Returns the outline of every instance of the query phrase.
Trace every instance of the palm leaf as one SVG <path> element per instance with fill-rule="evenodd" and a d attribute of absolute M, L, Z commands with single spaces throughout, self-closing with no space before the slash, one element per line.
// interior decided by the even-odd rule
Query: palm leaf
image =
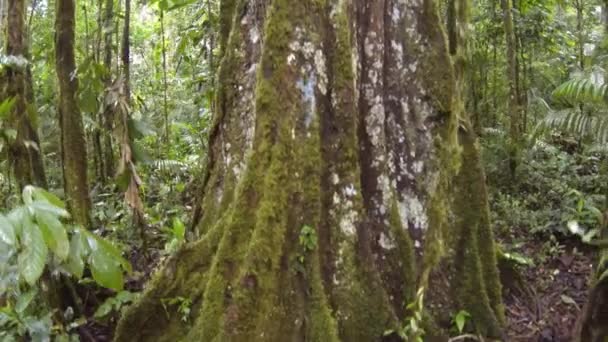
<path fill-rule="evenodd" d="M 568 81 L 559 86 L 552 94 L 555 100 L 560 103 L 570 105 L 580 104 L 581 103 L 608 104 L 608 84 L 602 82 L 602 83 L 590 78 L 577 78 Z"/>

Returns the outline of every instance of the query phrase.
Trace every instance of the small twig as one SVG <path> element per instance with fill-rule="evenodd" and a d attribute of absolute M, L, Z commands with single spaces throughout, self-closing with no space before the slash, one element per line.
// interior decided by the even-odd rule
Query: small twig
<path fill-rule="evenodd" d="M 479 336 L 471 334 L 466 334 L 454 337 L 453 337 L 448 340 L 448 342 L 453 342 L 460 341 L 468 339 L 474 339 L 472 340 L 483 342 L 483 338 L 482 340 Z"/>

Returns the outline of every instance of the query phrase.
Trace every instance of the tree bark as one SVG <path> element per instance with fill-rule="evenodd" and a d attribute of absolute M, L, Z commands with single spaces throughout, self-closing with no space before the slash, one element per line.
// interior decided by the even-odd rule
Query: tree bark
<path fill-rule="evenodd" d="M 106 0 L 103 29 L 104 35 L 104 65 L 107 72 L 107 75 L 104 81 L 106 89 L 106 98 L 104 101 L 104 110 L 102 120 L 104 130 L 102 138 L 103 142 L 103 155 L 105 171 L 105 177 L 110 178 L 115 176 L 115 161 L 112 137 L 114 127 L 115 111 L 115 102 L 113 98 L 109 98 L 109 92 L 112 85 L 112 31 L 113 33 L 114 0 Z"/>
<path fill-rule="evenodd" d="M 509 143 L 509 162 L 512 179 L 514 179 L 519 157 L 520 139 L 521 141 L 520 133 L 521 109 L 519 105 L 518 84 L 518 67 L 515 35 L 513 25 L 512 4 L 512 0 L 501 0 L 503 15 L 504 28 L 506 40 L 507 54 L 507 73 L 509 88 L 509 99 L 508 108 L 510 120 Z"/>
<path fill-rule="evenodd" d="M 63 170 L 64 188 L 69 209 L 75 222 L 85 227 L 90 227 L 90 219 L 91 201 L 89 195 L 89 188 L 87 172 L 87 160 L 86 143 L 81 113 L 77 101 L 78 80 L 75 74 L 76 69 L 74 51 L 75 0 L 60 0 L 56 2 L 55 43 L 56 69 L 59 87 L 58 109 L 61 132 L 61 150 Z"/>
<path fill-rule="evenodd" d="M 14 98 L 15 102 L 7 121 L 7 127 L 15 130 L 17 134 L 15 139 L 9 143 L 9 156 L 19 189 L 29 184 L 46 187 L 47 183 L 42 158 L 41 147 L 35 123 L 31 114 L 34 109 L 30 105 L 33 100 L 33 93 L 31 89 L 31 74 L 28 64 L 28 53 L 25 22 L 25 0 L 9 0 L 7 11 L 7 25 L 6 54 L 22 61 L 11 65 L 5 71 L 5 78 L 7 86 L 5 94 L 7 98 Z"/>
<path fill-rule="evenodd" d="M 419 288 L 426 290 L 425 341 L 446 341 L 452 315 L 463 309 L 475 314 L 471 324 L 482 335 L 497 337 L 501 334 L 501 301 L 483 177 L 475 149 L 460 154 L 456 105 L 460 100 L 445 34 L 434 0 L 410 1 L 227 0 L 221 5 L 234 11 L 219 71 L 216 112 L 210 136 L 208 173 L 204 178 L 203 212 L 196 227 L 201 239 L 187 245 L 169 260 L 150 283 L 141 300 L 131 307 L 119 323 L 115 341 L 339 341 L 381 341 L 386 330 L 398 328 L 411 314 L 406 308 Z M 162 300 L 179 296 L 193 301 L 185 326 L 175 307 L 163 308 Z M 454 196 L 458 170 L 463 161 L 468 191 L 466 197 Z M 476 138 L 467 136 L 466 144 L 473 146 Z"/>
<path fill-rule="evenodd" d="M 449 21 L 448 34 L 455 75 L 454 100 L 452 110 L 460 120 L 460 126 L 458 130 L 459 141 L 462 149 L 461 160 L 462 168 L 455 177 L 454 186 L 454 206 L 457 252 L 456 257 L 452 259 L 458 274 L 470 276 L 456 278 L 457 286 L 460 290 L 457 296 L 460 307 L 465 308 L 488 332 L 496 333 L 500 331 L 500 325 L 505 319 L 503 311 L 501 286 L 498 272 L 493 231 L 491 225 L 487 190 L 485 180 L 485 172 L 480 156 L 480 148 L 471 114 L 466 111 L 465 100 L 467 74 L 475 72 L 468 56 L 466 42 L 469 24 L 470 0 L 450 0 L 450 12 L 454 18 Z M 476 258 L 477 253 L 482 257 Z"/>
<path fill-rule="evenodd" d="M 169 146 L 170 130 L 169 118 L 168 97 L 168 91 L 167 68 L 167 59 L 166 55 L 167 53 L 165 37 L 165 27 L 164 10 L 160 8 L 160 16 L 161 42 L 162 68 L 163 86 L 163 105 L 164 125 L 164 129 L 163 142 L 167 147 Z"/>
<path fill-rule="evenodd" d="M 122 65 L 123 87 L 123 93 L 126 99 L 127 103 L 130 103 L 130 37 L 130 26 L 131 4 L 131 0 L 125 0 L 125 5 L 124 24 L 123 29 L 121 59 Z"/>

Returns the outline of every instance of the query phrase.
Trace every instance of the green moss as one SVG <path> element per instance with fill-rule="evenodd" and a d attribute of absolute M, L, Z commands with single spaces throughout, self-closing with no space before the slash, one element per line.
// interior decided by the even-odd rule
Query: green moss
<path fill-rule="evenodd" d="M 128 308 L 119 322 L 115 335 L 115 341 L 119 342 L 126 341 L 132 341 L 136 336 L 138 340 L 173 341 L 183 340 L 189 329 L 180 321 L 179 316 L 171 313 L 168 318 L 161 301 L 179 296 L 193 300 L 193 309 L 200 306 L 201 294 L 206 283 L 206 275 L 223 232 L 224 222 L 219 220 L 217 226 L 210 230 L 204 238 L 192 244 L 187 245 L 163 264 L 162 270 L 157 272 L 147 285 L 146 289 L 138 301 Z"/>
<path fill-rule="evenodd" d="M 492 285 L 492 264 L 482 247 L 492 242 L 491 230 L 482 217 L 467 230 L 451 226 L 448 217 L 455 209 L 450 201 L 454 177 L 467 150 L 461 153 L 457 139 L 457 111 L 453 99 L 455 92 L 451 71 L 436 71 L 435 65 L 450 65 L 441 29 L 432 28 L 430 50 L 442 45 L 421 69 L 425 85 L 434 96 L 432 106 L 439 111 L 433 142 L 435 155 L 427 167 L 439 171 L 433 192 L 426 202 L 429 227 L 425 239 L 425 255 L 421 265 L 417 265 L 412 241 L 401 221 L 395 194 L 389 213 L 389 221 L 384 230 L 395 244 L 395 248 L 386 253 L 391 271 L 381 270 L 370 248 L 372 243 L 361 194 L 356 110 L 350 24 L 346 9 L 334 11 L 335 17 L 320 19 L 330 11 L 325 0 L 292 1 L 275 0 L 267 12 L 263 52 L 258 68 L 255 92 L 256 128 L 252 152 L 240 181 L 211 172 L 207 190 L 223 182 L 224 196 L 218 204 L 214 193 L 206 194 L 203 205 L 206 212 L 200 227 L 205 238 L 180 252 L 179 264 L 175 258 L 152 283 L 151 288 L 120 323 L 118 341 L 135 336 L 168 341 L 266 341 L 291 340 L 320 341 L 378 341 L 386 330 L 397 328 L 405 306 L 412 299 L 417 288 L 428 285 L 432 273 L 441 272 L 452 247 L 461 253 L 454 257 L 455 265 L 463 265 L 467 272 L 455 282 L 454 296 L 445 296 L 447 302 L 451 297 L 475 316 L 490 317 L 499 311 L 499 287 Z M 239 50 L 244 32 L 232 30 L 222 62 L 218 93 L 218 114 L 214 120 L 214 131 L 238 113 L 230 113 L 239 95 L 235 89 L 237 72 L 243 62 Z M 313 80 L 306 74 L 306 63 L 312 63 L 302 51 L 291 51 L 296 26 L 303 38 L 317 49 L 323 49 L 329 63 L 327 95 L 315 90 L 315 115 L 312 121 L 307 120 L 311 99 L 305 99 L 297 84 Z M 193 300 L 193 324 L 186 329 L 173 318 L 165 320 L 160 307 L 160 298 L 179 296 Z M 318 249 L 303 249 L 298 240 L 302 225 L 314 226 L 319 236 Z M 395 273 L 402 283 L 397 286 L 404 303 L 396 303 L 383 275 Z M 353 211 L 357 213 L 355 234 L 340 229 L 340 222 Z M 433 317 L 426 321 L 430 336 L 444 336 L 445 329 L 435 324 Z M 343 200 L 345 189 L 355 189 L 357 194 L 348 198 L 348 203 L 335 203 L 334 197 Z M 491 331 L 491 323 L 483 318 L 475 321 L 482 331 Z M 238 6 L 229 11 L 240 14 L 244 1 L 229 1 L 226 6 Z M 226 142 L 239 136 L 228 127 Z M 142 333 L 143 328 L 156 329 L 157 335 Z M 148 323 L 140 318 L 142 314 L 153 317 Z M 303 263 L 297 259 L 300 254 L 305 256 Z M 429 22 L 440 20 L 434 15 Z"/>
<path fill-rule="evenodd" d="M 393 237 L 394 237 L 397 250 L 397 261 L 403 265 L 398 269 L 403 276 L 403 298 L 402 309 L 414 299 L 417 289 L 417 281 L 416 260 L 414 246 L 406 228 L 402 224 L 395 195 L 393 198 L 390 215 L 390 230 Z"/>
<path fill-rule="evenodd" d="M 333 316 L 328 303 L 320 276 L 319 261 L 317 256 L 315 255 L 312 261 L 312 266 L 310 278 L 311 286 L 311 296 L 309 304 L 309 313 L 310 327 L 307 336 L 309 336 L 311 341 L 325 341 L 329 342 L 340 341 L 338 334 L 338 330 L 337 323 Z"/>
<path fill-rule="evenodd" d="M 464 167 L 456 178 L 455 191 L 455 212 L 457 216 L 456 231 L 459 237 L 454 241 L 457 245 L 457 255 L 455 261 L 455 293 L 462 308 L 466 309 L 470 313 L 478 331 L 487 336 L 500 336 L 501 325 L 504 321 L 504 316 L 501 297 L 501 287 L 499 279 L 496 257 L 496 250 L 489 220 L 489 212 L 483 171 L 479 158 L 479 154 L 474 135 L 470 129 L 472 127 L 468 127 L 461 134 L 463 149 L 462 158 Z"/>
<path fill-rule="evenodd" d="M 239 0 L 221 0 L 220 3 L 220 17 L 219 15 L 220 29 L 219 35 L 220 39 L 220 54 L 224 56 L 226 47 L 230 34 L 232 30 L 232 26 L 235 19 L 235 9 L 238 2 L 243 2 Z"/>

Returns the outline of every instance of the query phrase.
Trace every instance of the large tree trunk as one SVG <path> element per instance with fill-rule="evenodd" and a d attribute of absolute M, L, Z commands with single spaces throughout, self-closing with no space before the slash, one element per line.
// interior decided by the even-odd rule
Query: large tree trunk
<path fill-rule="evenodd" d="M 33 110 L 29 104 L 34 99 L 31 90 L 31 77 L 27 63 L 28 52 L 25 25 L 25 0 L 8 0 L 6 54 L 14 57 L 17 62 L 10 65 L 6 70 L 5 78 L 7 86 L 5 94 L 7 98 L 14 98 L 15 102 L 8 120 L 8 127 L 14 129 L 17 133 L 16 139 L 10 142 L 9 149 L 10 160 L 13 165 L 15 177 L 20 188 L 30 184 L 46 187 L 46 179 L 43 164 L 40 143 L 35 125 L 28 111 Z"/>
<path fill-rule="evenodd" d="M 427 292 L 426 341 L 445 341 L 451 317 L 463 308 L 472 313 L 475 329 L 485 336 L 501 335 L 501 301 L 483 177 L 474 135 L 464 135 L 464 148 L 458 142 L 457 88 L 445 35 L 434 1 L 362 0 L 235 0 L 222 3 L 224 20 L 226 9 L 232 9 L 233 19 L 225 45 L 218 80 L 217 110 L 210 139 L 208 174 L 204 177 L 203 211 L 196 227 L 201 237 L 170 258 L 149 285 L 141 300 L 132 306 L 119 323 L 116 341 L 377 341 L 408 317 L 406 306 L 421 287 Z M 163 308 L 163 300 L 180 296 L 193 301 L 187 323 L 182 323 L 175 307 Z M 466 163 L 459 179 L 455 177 L 461 163 Z M 453 196 L 455 186 L 467 191 Z"/>
<path fill-rule="evenodd" d="M 75 0 L 57 0 L 56 4 L 55 43 L 56 66 L 59 88 L 58 108 L 61 131 L 61 148 L 65 194 L 70 211 L 75 222 L 85 227 L 90 227 L 90 214 L 91 204 L 87 173 L 87 162 L 86 143 L 81 113 L 77 101 L 78 80 L 75 74 L 76 69 L 74 51 Z"/>

